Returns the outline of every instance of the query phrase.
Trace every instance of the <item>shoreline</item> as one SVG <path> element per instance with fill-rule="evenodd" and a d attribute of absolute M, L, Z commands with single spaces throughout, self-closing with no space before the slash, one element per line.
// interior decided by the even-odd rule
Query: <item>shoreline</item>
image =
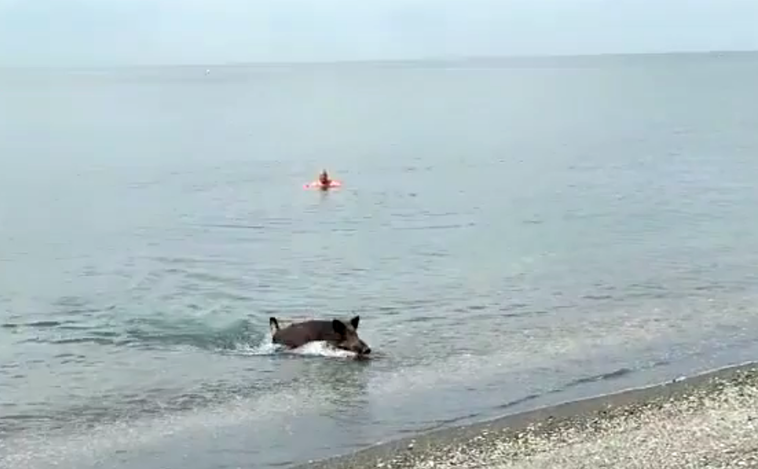
<path fill-rule="evenodd" d="M 732 412 L 735 416 L 743 415 L 747 426 L 755 422 L 754 434 L 758 435 L 758 399 L 740 401 L 740 409 L 734 409 L 737 401 L 754 391 L 758 398 L 758 362 L 751 361 L 718 369 L 676 380 L 563 403 L 462 426 L 447 428 L 382 443 L 351 453 L 295 466 L 296 469 L 351 469 L 368 468 L 407 469 L 461 467 L 505 467 L 517 462 L 536 461 L 551 457 L 551 452 L 577 449 L 579 444 L 599 446 L 600 440 L 641 431 L 651 433 L 644 441 L 661 442 L 660 428 L 667 428 L 666 439 L 675 438 L 679 430 L 692 433 L 694 427 L 684 423 L 683 417 L 697 418 L 713 411 Z M 579 467 L 626 467 L 619 458 L 629 462 L 628 456 L 607 455 L 605 464 L 584 466 L 579 455 L 572 459 L 562 459 L 562 463 Z M 748 452 L 751 462 L 741 461 L 736 467 L 758 467 L 758 436 Z M 676 462 L 652 461 L 639 461 L 627 467 L 684 467 Z M 618 450 L 634 452 L 640 448 L 635 443 L 623 448 L 615 442 L 611 452 Z M 677 457 L 675 449 L 668 443 L 666 451 Z M 730 430 L 729 437 L 738 434 Z M 695 467 L 691 461 L 685 467 Z M 716 467 L 732 467 L 721 464 Z"/>

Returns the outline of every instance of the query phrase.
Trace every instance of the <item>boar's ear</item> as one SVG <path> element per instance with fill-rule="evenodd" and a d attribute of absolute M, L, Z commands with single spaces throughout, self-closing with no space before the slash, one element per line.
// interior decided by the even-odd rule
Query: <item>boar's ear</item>
<path fill-rule="evenodd" d="M 332 322 L 332 326 L 335 332 L 340 335 L 344 335 L 346 331 L 346 326 L 342 321 L 338 319 L 334 319 Z"/>
<path fill-rule="evenodd" d="M 354 316 L 350 321 L 351 326 L 355 329 L 357 330 L 360 320 L 360 316 Z"/>
<path fill-rule="evenodd" d="M 272 333 L 274 333 L 280 329 L 279 324 L 276 318 L 274 317 L 270 317 L 269 322 L 270 329 Z"/>

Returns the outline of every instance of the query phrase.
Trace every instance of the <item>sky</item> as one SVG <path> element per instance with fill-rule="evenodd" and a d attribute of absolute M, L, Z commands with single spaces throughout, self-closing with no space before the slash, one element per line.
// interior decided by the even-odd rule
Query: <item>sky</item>
<path fill-rule="evenodd" d="M 414 59 L 479 56 L 545 55 L 758 49 L 758 0 L 0 0 L 0 66 L 96 66 L 166 64 L 217 64 L 233 62 L 309 62 L 355 60 Z"/>

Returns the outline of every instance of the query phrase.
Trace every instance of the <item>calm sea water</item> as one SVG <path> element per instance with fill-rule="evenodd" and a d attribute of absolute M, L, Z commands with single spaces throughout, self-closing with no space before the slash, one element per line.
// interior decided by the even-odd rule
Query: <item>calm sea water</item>
<path fill-rule="evenodd" d="M 758 56 L 705 55 L 518 61 L 481 64 L 274 67 L 200 67 L 90 71 L 4 71 L 0 73 L 0 468 L 220 469 L 281 467 L 352 450 L 408 434 L 657 381 L 758 357 L 758 94 Z M 268 317 L 353 315 L 361 314 L 360 333 L 378 355 L 372 362 L 355 362 L 336 357 L 277 354 L 267 347 Z M 325 194 L 302 189 L 324 166 L 345 186 Z"/>

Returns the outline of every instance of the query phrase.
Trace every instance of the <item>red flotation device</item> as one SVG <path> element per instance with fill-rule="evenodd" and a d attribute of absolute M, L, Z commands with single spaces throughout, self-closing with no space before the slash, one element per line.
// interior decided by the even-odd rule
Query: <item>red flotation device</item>
<path fill-rule="evenodd" d="M 340 181 L 332 180 L 327 184 L 324 184 L 317 180 L 310 183 L 305 184 L 304 187 L 306 189 L 315 189 L 328 190 L 328 189 L 341 187 L 342 183 Z"/>

